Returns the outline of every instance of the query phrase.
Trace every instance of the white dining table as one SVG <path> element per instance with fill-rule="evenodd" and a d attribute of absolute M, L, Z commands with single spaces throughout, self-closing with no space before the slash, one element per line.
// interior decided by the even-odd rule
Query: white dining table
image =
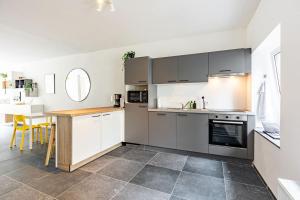
<path fill-rule="evenodd" d="M 28 120 L 30 129 L 29 132 L 29 146 L 28 144 L 30 151 L 32 148 L 32 143 L 33 145 L 32 137 L 33 133 L 32 126 L 33 125 L 32 123 L 33 119 L 40 118 L 44 118 L 45 116 L 44 112 L 43 111 L 43 105 L 34 105 L 26 104 L 22 105 L 8 104 L 0 104 L 0 114 L 17 115 L 21 115 L 25 116 Z"/>
<path fill-rule="evenodd" d="M 38 118 L 43 118 L 46 116 L 42 113 L 33 113 L 35 114 L 28 115 L 24 115 L 26 118 L 27 120 L 28 118 L 30 130 L 29 131 L 29 149 L 32 149 L 32 143 L 33 145 L 32 137 L 33 133 L 34 135 L 32 127 L 32 120 Z"/>

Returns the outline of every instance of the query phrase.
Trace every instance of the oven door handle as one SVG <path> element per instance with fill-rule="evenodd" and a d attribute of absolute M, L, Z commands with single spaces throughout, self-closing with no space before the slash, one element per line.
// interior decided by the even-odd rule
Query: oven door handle
<path fill-rule="evenodd" d="M 230 124 L 243 125 L 244 123 L 245 122 L 240 122 L 228 121 L 224 121 L 214 120 L 211 122 L 216 123 L 226 124 Z"/>

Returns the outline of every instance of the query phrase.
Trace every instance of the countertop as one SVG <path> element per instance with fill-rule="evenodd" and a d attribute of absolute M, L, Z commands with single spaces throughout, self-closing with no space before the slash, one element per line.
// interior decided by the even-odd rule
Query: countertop
<path fill-rule="evenodd" d="M 69 110 L 51 111 L 46 113 L 46 115 L 61 116 L 73 117 L 78 116 L 93 114 L 100 113 L 112 112 L 119 111 L 123 110 L 123 108 L 107 107 L 97 107 L 95 108 L 89 108 L 81 109 Z"/>
<path fill-rule="evenodd" d="M 151 112 L 168 112 L 185 113 L 200 113 L 206 114 L 227 114 L 244 115 L 256 115 L 252 112 L 246 111 L 239 111 L 235 112 L 231 111 L 220 111 L 205 109 L 189 109 L 171 108 L 149 108 L 148 111 Z"/>
<path fill-rule="evenodd" d="M 256 133 L 260 135 L 273 144 L 277 147 L 280 148 L 280 139 L 275 139 L 271 137 L 263 132 L 263 128 L 256 128 L 254 129 Z"/>

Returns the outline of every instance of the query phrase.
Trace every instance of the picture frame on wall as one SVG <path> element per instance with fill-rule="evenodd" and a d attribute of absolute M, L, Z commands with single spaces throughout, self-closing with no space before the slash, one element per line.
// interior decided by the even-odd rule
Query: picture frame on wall
<path fill-rule="evenodd" d="M 45 90 L 46 94 L 55 94 L 55 74 L 53 73 L 49 74 L 46 74 L 45 77 Z"/>

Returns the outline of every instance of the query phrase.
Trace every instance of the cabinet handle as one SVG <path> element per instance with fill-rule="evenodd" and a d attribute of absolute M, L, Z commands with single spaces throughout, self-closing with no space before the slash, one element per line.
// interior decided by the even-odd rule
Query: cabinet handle
<path fill-rule="evenodd" d="M 93 115 L 95 116 L 91 116 L 94 118 L 100 117 L 102 115 Z"/>
<path fill-rule="evenodd" d="M 180 80 L 180 82 L 189 82 L 189 80 Z"/>
<path fill-rule="evenodd" d="M 222 70 L 219 70 L 219 72 L 230 72 L 232 70 L 226 69 Z"/>
<path fill-rule="evenodd" d="M 138 83 L 146 83 L 148 81 L 138 81 Z"/>
<path fill-rule="evenodd" d="M 103 116 L 109 116 L 111 114 L 103 114 Z"/>
<path fill-rule="evenodd" d="M 166 116 L 166 113 L 157 113 L 158 116 Z"/>
<path fill-rule="evenodd" d="M 167 81 L 169 83 L 173 83 L 177 81 L 175 80 L 171 80 Z"/>
<path fill-rule="evenodd" d="M 178 116 L 182 116 L 183 117 L 187 116 L 187 114 L 178 114 Z"/>

